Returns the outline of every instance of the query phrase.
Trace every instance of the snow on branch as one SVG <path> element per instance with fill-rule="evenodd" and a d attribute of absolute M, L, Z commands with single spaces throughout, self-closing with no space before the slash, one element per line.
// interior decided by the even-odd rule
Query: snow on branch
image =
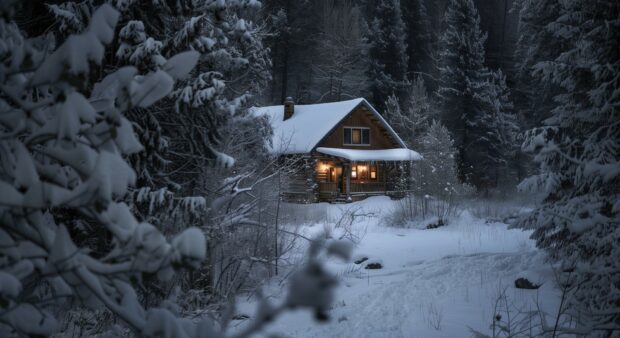
<path fill-rule="evenodd" d="M 7 16 L 0 16 L 0 40 L 5 48 L 0 48 L 0 83 L 0 237 L 0 335 L 49 336 L 59 331 L 61 325 L 55 311 L 66 299 L 91 309 L 108 309 L 137 335 L 169 337 L 228 336 L 225 326 L 219 328 L 208 319 L 196 323 L 184 318 L 164 301 L 158 306 L 145 309 L 134 288 L 147 276 L 155 276 L 160 281 L 168 280 L 181 268 L 197 268 L 207 255 L 205 235 L 201 229 L 190 227 L 178 234 L 167 237 L 151 224 L 137 220 L 125 199 L 136 182 L 136 174 L 126 158 L 143 150 L 125 113 L 134 107 L 147 108 L 170 94 L 177 79 L 186 79 L 200 58 L 196 51 L 182 52 L 163 61 L 162 68 L 140 74 L 134 66 L 117 68 L 91 87 L 87 85 L 93 65 L 102 65 L 106 46 L 112 42 L 119 12 L 105 3 L 94 12 L 87 27 L 79 34 L 69 36 L 66 41 L 50 54 L 28 39 Z M 252 326 L 233 336 L 244 337 L 263 327 L 265 323 L 283 310 L 293 307 L 307 307 L 315 310 L 322 319 L 332 299 L 334 277 L 322 269 L 316 248 L 304 268 L 292 280 L 290 298 L 277 308 L 264 303 Z M 76 222 L 100 229 L 102 249 L 98 253 L 76 237 Z M 170 197 L 166 189 L 155 191 L 140 189 L 133 195 L 139 202 L 155 198 L 160 204 Z M 190 210 L 204 209 L 207 203 L 201 196 L 182 199 L 178 204 Z M 217 165 L 229 168 L 235 162 L 231 157 L 218 153 Z M 239 1 L 242 6 L 254 6 L 253 1 Z M 33 60 L 41 60 L 33 71 L 30 66 Z M 236 182 L 238 194 L 243 192 Z"/>

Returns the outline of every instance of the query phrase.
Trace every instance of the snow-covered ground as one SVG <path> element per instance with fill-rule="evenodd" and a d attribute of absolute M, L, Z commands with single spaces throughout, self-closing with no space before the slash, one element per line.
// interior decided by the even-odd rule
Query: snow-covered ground
<path fill-rule="evenodd" d="M 336 301 L 330 312 L 331 321 L 327 323 L 316 323 L 308 311 L 300 310 L 285 314 L 269 326 L 267 332 L 297 337 L 471 337 L 470 327 L 490 335 L 490 326 L 496 313 L 494 309 L 499 295 L 504 290 L 511 307 L 512 322 L 522 317 L 517 310 L 526 311 L 539 307 L 552 315 L 559 304 L 560 293 L 555 287 L 553 273 L 543 254 L 537 251 L 527 232 L 507 229 L 507 225 L 500 223 L 487 223 L 464 210 L 446 226 L 430 230 L 389 227 L 382 223 L 383 216 L 395 207 L 396 203 L 385 197 L 373 197 L 360 202 L 344 205 L 323 205 L 294 206 L 313 212 L 320 210 L 326 214 L 324 223 L 303 225 L 302 231 L 306 236 L 317 235 L 339 219 L 342 213 L 353 208 L 370 216 L 356 218 L 351 231 L 362 238 L 355 250 L 355 258 L 368 257 L 368 261 L 361 264 L 345 263 L 330 259 L 326 265 L 340 277 Z M 275 279 L 263 290 L 276 303 L 286 292 L 285 284 Z M 522 275 L 543 284 L 539 290 L 523 290 L 514 288 L 514 280 Z M 237 311 L 251 316 L 255 304 L 249 298 L 242 298 Z M 363 269 L 368 262 L 380 262 L 384 268 L 375 270 Z M 341 229 L 333 229 L 332 236 L 340 235 Z"/>

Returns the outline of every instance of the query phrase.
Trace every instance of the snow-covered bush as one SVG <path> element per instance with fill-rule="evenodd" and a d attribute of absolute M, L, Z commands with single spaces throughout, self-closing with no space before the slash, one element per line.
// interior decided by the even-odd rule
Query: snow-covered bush
<path fill-rule="evenodd" d="M 475 189 L 467 184 L 460 183 L 457 176 L 456 153 L 450 133 L 440 122 L 432 121 L 423 135 L 416 138 L 417 149 L 422 155 L 424 160 L 413 162 L 411 166 L 412 188 L 412 193 L 398 203 L 386 219 L 384 223 L 397 226 L 405 226 L 414 221 L 434 219 L 438 223 L 447 224 L 449 218 L 455 215 L 457 211 L 457 207 L 464 198 L 474 194 Z"/>
<path fill-rule="evenodd" d="M 454 196 L 450 196 L 444 200 L 434 198 L 430 195 L 420 196 L 415 196 L 409 193 L 405 198 L 401 199 L 384 217 L 382 221 L 386 226 L 405 227 L 417 227 L 431 229 L 449 224 L 450 218 L 454 217 L 458 214 L 459 200 Z"/>
<path fill-rule="evenodd" d="M 152 224 L 137 220 L 129 205 L 124 202 L 138 176 L 125 158 L 144 149 L 135 136 L 133 126 L 123 114 L 130 109 L 146 109 L 171 94 L 176 80 L 185 78 L 198 61 L 199 53 L 190 51 L 159 58 L 162 67 L 139 75 L 136 68 L 129 66 L 116 69 L 96 80 L 105 52 L 105 46 L 112 42 L 120 13 L 109 5 L 103 5 L 93 12 L 88 25 L 78 34 L 70 35 L 50 54 L 39 39 L 27 39 L 11 19 L 12 8 L 3 4 L 0 8 L 0 128 L 0 323 L 0 335 L 48 336 L 59 330 L 58 313 L 76 306 L 109 311 L 136 335 L 170 337 L 225 336 L 226 323 L 217 326 L 207 319 L 197 322 L 182 318 L 176 306 L 169 299 L 148 308 L 141 302 L 137 291 L 146 279 L 169 280 L 181 268 L 197 268 L 207 255 L 204 231 L 192 226 L 175 235 L 166 236 Z M 307 262 L 291 280 L 289 299 L 277 307 L 264 302 L 254 323 L 244 331 L 232 336 L 245 337 L 262 327 L 268 319 L 290 307 L 310 307 L 322 318 L 332 298 L 334 278 L 324 271 L 317 257 L 323 246 L 318 242 L 313 245 Z M 77 240 L 85 229 L 100 235 L 95 238 Z M 331 243 L 326 249 L 333 251 Z"/>

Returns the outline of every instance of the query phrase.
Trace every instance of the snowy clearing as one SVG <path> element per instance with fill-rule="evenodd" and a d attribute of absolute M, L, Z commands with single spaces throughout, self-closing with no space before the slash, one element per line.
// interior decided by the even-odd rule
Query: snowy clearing
<path fill-rule="evenodd" d="M 386 197 L 373 197 L 357 203 L 334 205 L 325 204 L 290 206 L 296 208 L 307 208 L 310 215 L 324 213 L 329 223 L 334 224 L 346 210 L 356 209 L 367 216 L 356 219 L 351 230 L 355 235 L 363 236 L 355 251 L 354 260 L 369 259 L 359 264 L 328 260 L 328 267 L 340 277 L 336 300 L 330 312 L 331 320 L 323 325 L 315 322 L 308 311 L 294 311 L 283 316 L 269 326 L 267 332 L 296 337 L 470 337 L 470 328 L 489 334 L 496 300 L 503 289 L 512 305 L 523 310 L 535 310 L 537 305 L 552 316 L 559 303 L 560 292 L 555 288 L 552 270 L 541 252 L 537 251 L 527 232 L 508 230 L 505 223 L 486 223 L 465 210 L 447 226 L 429 230 L 386 227 L 381 218 L 397 204 Z M 265 289 L 265 294 L 276 302 L 283 296 L 287 287 L 278 279 L 274 279 Z M 514 280 L 524 276 L 534 282 L 544 284 L 537 290 L 524 290 L 514 288 Z M 302 227 L 302 233 L 308 237 L 325 231 L 323 224 L 313 222 Z M 251 297 L 240 299 L 238 313 L 249 315 L 255 312 Z M 382 269 L 364 269 L 367 263 L 378 263 L 382 265 Z M 339 236 L 341 229 L 331 229 L 332 238 Z M 237 326 L 242 327 L 245 323 L 240 321 Z"/>

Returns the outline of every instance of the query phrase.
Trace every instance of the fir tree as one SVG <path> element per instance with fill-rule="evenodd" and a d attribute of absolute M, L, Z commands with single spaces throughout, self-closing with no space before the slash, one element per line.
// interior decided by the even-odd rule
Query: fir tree
<path fill-rule="evenodd" d="M 419 137 L 420 146 L 419 150 L 425 160 L 414 163 L 412 174 L 415 180 L 414 187 L 419 190 L 417 194 L 424 195 L 429 195 L 437 198 L 446 199 L 451 195 L 460 192 L 456 169 L 456 163 L 455 159 L 456 152 L 453 141 L 448 130 L 439 121 L 433 120 L 427 131 Z"/>
<path fill-rule="evenodd" d="M 569 320 L 574 331 L 584 335 L 612 337 L 617 334 L 620 317 L 617 290 L 620 283 L 620 203 L 620 92 L 620 50 L 617 45 L 620 40 L 620 7 L 615 1 L 585 1 L 568 0 L 559 5 L 543 8 L 546 12 L 536 13 L 541 8 L 529 7 L 526 14 L 549 18 L 541 24 L 561 48 L 552 60 L 538 53 L 531 61 L 533 74 L 543 80 L 545 85 L 556 85 L 563 91 L 555 97 L 555 106 L 542 126 L 528 131 L 523 149 L 535 153 L 535 159 L 540 165 L 540 172 L 521 183 L 520 188 L 541 191 L 545 199 L 535 210 L 517 224 L 521 227 L 534 230 L 532 237 L 540 248 L 546 249 L 553 258 L 561 262 L 563 270 L 572 271 L 575 277 L 570 284 L 573 292 L 566 296 L 571 308 Z"/>
<path fill-rule="evenodd" d="M 117 24 L 121 17 L 119 11 L 107 4 L 92 9 L 88 22 L 79 34 L 68 34 L 64 42 L 52 47 L 41 43 L 42 37 L 25 37 L 14 19 L 14 2 L 3 2 L 0 6 L 0 86 L 0 235 L 2 241 L 0 248 L 0 336 L 64 336 L 73 334 L 74 325 L 78 323 L 81 335 L 166 337 L 247 337 L 253 335 L 278 314 L 291 308 L 310 308 L 319 319 L 325 319 L 337 278 L 324 269 L 318 257 L 324 246 L 331 253 L 348 256 L 348 243 L 313 241 L 308 263 L 291 275 L 289 293 L 278 306 L 261 299 L 255 322 L 240 331 L 230 332 L 226 319 L 217 324 L 210 318 L 195 320 L 184 317 L 176 298 L 180 292 L 172 291 L 165 282 L 178 278 L 176 272 L 184 268 L 196 269 L 207 256 L 206 226 L 190 227 L 183 219 L 170 216 L 159 227 L 136 215 L 127 201 L 134 188 L 137 176 L 127 157 L 145 149 L 134 133 L 134 125 L 126 117 L 127 110 L 139 108 L 148 111 L 168 99 L 178 81 L 193 82 L 194 67 L 204 55 L 195 50 L 168 53 L 154 69 L 142 72 L 133 66 L 119 67 L 105 63 L 107 46 L 113 44 Z M 229 209 L 232 205 L 231 200 L 249 190 L 239 186 L 240 178 L 227 183 L 233 195 L 224 201 Z M 190 209 L 201 204 L 199 197 L 184 199 L 180 206 Z M 234 1 L 223 2 L 211 3 L 220 15 L 226 14 L 225 5 L 234 6 Z M 156 283 L 157 299 L 149 298 L 149 283 Z M 80 240 L 81 233 L 98 231 L 89 241 Z M 259 143 L 260 135 L 253 129 L 250 142 Z M 246 35 L 242 27 L 230 26 L 235 32 Z M 179 113 L 171 109 L 166 112 L 172 116 Z M 173 231 L 180 222 L 183 230 Z"/>
<path fill-rule="evenodd" d="M 384 114 L 385 118 L 392 127 L 400 134 L 401 131 L 399 123 L 403 116 L 403 114 L 398 98 L 395 94 L 390 94 L 384 104 L 385 109 L 384 110 Z"/>
<path fill-rule="evenodd" d="M 501 160 L 501 148 L 499 144 L 500 132 L 497 127 L 494 111 L 495 92 L 489 71 L 484 67 L 484 43 L 486 36 L 480 29 L 480 18 L 472 0 L 450 0 L 445 17 L 445 29 L 441 36 L 439 56 L 439 80 L 437 94 L 443 122 L 454 137 L 457 153 L 458 170 L 461 181 L 474 184 L 477 188 L 487 188 L 496 183 L 495 168 Z"/>
<path fill-rule="evenodd" d="M 532 72 L 534 65 L 541 60 L 552 60 L 556 58 L 562 49 L 561 40 L 554 35 L 551 25 L 560 15 L 560 0 L 520 0 L 515 2 L 514 8 L 519 10 L 519 37 L 515 51 L 516 67 L 516 81 L 514 94 L 517 112 L 521 115 L 521 119 L 530 127 L 538 125 L 549 115 L 554 106 L 553 97 L 559 93 L 559 86 L 548 81 L 544 81 L 537 75 Z"/>
<path fill-rule="evenodd" d="M 405 103 L 401 106 L 398 99 L 394 94 L 390 95 L 385 103 L 385 117 L 391 126 L 403 139 L 408 146 L 416 150 L 420 144 L 420 138 L 427 130 L 431 121 L 436 117 L 429 98 L 424 81 L 421 76 L 417 76 L 406 92 Z"/>
<path fill-rule="evenodd" d="M 140 218 L 161 227 L 173 219 L 176 229 L 182 229 L 191 226 L 203 226 L 209 239 L 220 238 L 226 230 L 221 223 L 223 216 L 209 213 L 209 205 L 223 196 L 217 193 L 226 182 L 228 173 L 223 172 L 221 167 L 231 167 L 235 162 L 233 156 L 244 155 L 243 149 L 232 148 L 236 153 L 227 154 L 223 152 L 227 139 L 237 133 L 235 126 L 255 123 L 255 130 L 260 128 L 259 122 L 248 117 L 244 108 L 248 106 L 253 94 L 259 92 L 269 77 L 269 63 L 266 49 L 262 43 L 263 33 L 250 18 L 260 4 L 250 1 L 208 2 L 180 1 L 153 6 L 151 2 L 116 2 L 125 25 L 120 28 L 116 52 L 109 54 L 106 64 L 136 67 L 141 74 L 162 70 L 174 72 L 179 69 L 168 69 L 165 62 L 168 57 L 180 51 L 193 50 L 200 54 L 196 67 L 188 76 L 178 79 L 169 96 L 149 108 L 133 107 L 126 115 L 136 128 L 136 133 L 141 143 L 145 145 L 144 151 L 130 155 L 129 159 L 137 174 L 137 186 L 126 200 Z M 207 266 L 202 271 L 201 285 L 193 284 L 198 288 L 208 287 L 218 277 L 212 275 L 215 267 Z M 66 8 L 88 9 L 92 2 L 86 2 L 70 7 L 66 2 Z M 227 246 L 229 242 L 209 241 L 210 246 Z M 252 210 L 238 209 L 248 217 Z M 264 132 L 253 135 L 265 137 Z M 166 231 L 175 231 L 170 227 L 165 227 Z M 265 142 L 255 142 L 261 147 Z M 261 149 L 255 149 L 258 156 Z"/>
<path fill-rule="evenodd" d="M 365 82 L 365 77 L 363 65 L 365 46 L 360 26 L 362 21 L 360 8 L 348 0 L 340 2 L 331 0 L 319 0 L 321 7 L 320 34 L 317 35 L 318 57 L 314 63 L 312 69 L 315 73 L 315 85 L 319 90 L 313 90 L 319 102 L 326 102 L 339 101 L 360 96 Z"/>
<path fill-rule="evenodd" d="M 424 0 L 410 0 L 402 2 L 403 10 L 403 18 L 406 26 L 407 40 L 408 70 L 410 74 L 421 75 L 426 76 L 433 73 L 434 63 L 432 59 L 432 51 L 433 35 L 431 29 L 431 25 Z M 425 77 L 428 79 L 432 79 L 432 77 Z"/>
<path fill-rule="evenodd" d="M 368 55 L 369 59 L 368 74 L 370 99 L 378 110 L 383 111 L 385 99 L 394 92 L 400 100 L 404 95 L 407 82 L 407 67 L 408 59 L 407 55 L 406 30 L 402 17 L 400 0 L 371 0 L 367 5 L 367 11 L 370 15 L 367 20 L 368 30 L 366 39 L 369 46 Z"/>
<path fill-rule="evenodd" d="M 182 321 L 176 314 L 162 307 L 145 308 L 140 302 L 131 282 L 141 280 L 145 274 L 156 274 L 160 280 L 170 279 L 181 266 L 195 268 L 206 256 L 204 232 L 193 226 L 168 240 L 153 224 L 138 222 L 123 199 L 135 182 L 136 175 L 124 157 L 144 149 L 134 135 L 132 125 L 122 114 L 129 107 L 147 108 L 170 93 L 176 77 L 186 76 L 198 61 L 198 52 L 183 52 L 164 61 L 170 71 L 157 70 L 138 77 L 134 67 L 117 69 L 87 89 L 87 80 L 93 78 L 98 65 L 102 65 L 105 47 L 112 42 L 119 13 L 107 4 L 95 11 L 83 32 L 71 36 L 50 54 L 38 47 L 36 40 L 24 38 L 14 22 L 5 20 L 10 14 L 0 12 L 0 41 L 8 43 L 11 48 L 1 50 L 2 58 L 11 61 L 1 66 L 0 73 L 10 75 L 1 79 L 0 132 L 5 136 L 0 143 L 0 206 L 1 233 L 7 244 L 0 249 L 2 285 L 11 285 L 9 294 L 3 290 L 2 299 L 6 306 L 0 317 L 2 336 L 23 335 L 50 336 L 61 328 L 55 317 L 62 307 L 79 303 L 95 309 L 103 306 L 119 318 L 138 335 L 166 335 L 166 325 L 160 320 L 150 320 L 154 315 L 178 326 Z M 103 235 L 97 241 L 109 243 L 103 250 L 93 252 L 93 247 L 74 239 L 84 227 L 98 228 Z M 38 65 L 34 68 L 23 68 L 26 55 Z"/>
<path fill-rule="evenodd" d="M 423 76 L 416 76 L 410 86 L 407 94 L 406 111 L 412 127 L 413 137 L 408 143 L 415 149 L 419 144 L 418 140 L 429 128 L 431 121 L 435 120 L 438 118 L 436 110 L 428 94 L 426 85 Z"/>
<path fill-rule="evenodd" d="M 497 180 L 503 179 L 505 181 L 509 180 L 513 177 L 520 178 L 524 170 L 519 147 L 518 135 L 520 131 L 520 124 L 514 111 L 514 106 L 510 97 L 511 93 L 506 83 L 506 77 L 500 69 L 491 73 L 491 80 L 494 114 L 494 119 L 495 127 L 499 132 L 499 144 L 501 148 L 501 164 L 496 168 L 497 172 L 495 176 Z M 515 184 L 511 179 L 510 184 Z"/>

